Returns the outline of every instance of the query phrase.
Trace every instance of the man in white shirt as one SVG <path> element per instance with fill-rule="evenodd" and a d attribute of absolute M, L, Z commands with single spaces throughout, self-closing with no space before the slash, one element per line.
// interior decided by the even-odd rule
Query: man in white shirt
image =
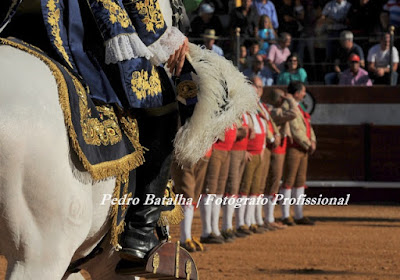
<path fill-rule="evenodd" d="M 368 69 L 371 73 L 371 77 L 374 81 L 374 84 L 379 84 L 396 85 L 397 83 L 398 75 L 397 71 L 399 60 L 399 56 L 397 48 L 393 45 L 392 50 L 393 74 L 390 73 L 390 33 L 384 33 L 381 38 L 380 43 L 381 44 L 377 44 L 370 48 L 367 59 L 368 63 Z"/>

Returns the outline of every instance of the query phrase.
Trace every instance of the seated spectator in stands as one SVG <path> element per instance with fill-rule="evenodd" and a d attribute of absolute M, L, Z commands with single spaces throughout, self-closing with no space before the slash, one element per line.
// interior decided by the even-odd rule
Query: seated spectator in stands
<path fill-rule="evenodd" d="M 303 83 L 307 83 L 307 74 L 305 70 L 301 67 L 298 56 L 297 54 L 291 54 L 286 61 L 285 66 L 285 71 L 279 74 L 276 84 L 281 85 L 288 85 L 292 81 L 299 81 Z"/>
<path fill-rule="evenodd" d="M 215 14 L 214 16 L 214 10 L 215 10 L 213 6 L 207 3 L 203 3 L 199 8 L 199 15 L 192 20 L 191 24 L 192 32 L 190 33 L 190 37 L 194 37 L 198 38 L 204 33 L 206 29 L 213 29 L 215 30 L 217 35 L 223 35 L 223 28 L 221 23 L 219 19 Z"/>
<path fill-rule="evenodd" d="M 234 9 L 231 14 L 231 21 L 230 25 L 232 29 L 231 32 L 233 35 L 237 27 L 239 27 L 241 36 L 250 37 L 254 37 L 257 25 L 258 19 L 258 15 L 256 10 L 254 6 L 252 6 L 252 0 L 242 0 L 242 6 Z"/>
<path fill-rule="evenodd" d="M 295 38 L 299 37 L 301 27 L 300 21 L 304 20 L 304 9 L 299 0 L 296 1 L 295 6 L 292 0 L 283 0 L 283 4 L 277 7 L 278 19 L 280 23 L 279 30 L 280 33 L 285 32 L 289 33 Z"/>
<path fill-rule="evenodd" d="M 332 56 L 334 52 L 334 50 L 337 46 L 336 39 L 343 30 L 347 29 L 347 16 L 351 6 L 351 4 L 345 0 L 331 0 L 324 6 L 320 20 L 327 25 L 328 39 L 326 49 L 326 57 L 328 58 Z"/>
<path fill-rule="evenodd" d="M 204 44 L 207 49 L 211 50 L 221 56 L 224 56 L 224 52 L 223 51 L 220 47 L 215 44 L 215 40 L 219 38 L 215 35 L 215 30 L 213 29 L 206 29 L 204 34 L 202 36 L 204 40 Z"/>
<path fill-rule="evenodd" d="M 385 30 L 387 30 L 389 25 L 393 25 L 397 30 L 400 26 L 400 1 L 398 0 L 388 0 L 386 4 L 383 7 L 383 9 L 381 17 L 381 22 L 384 29 Z"/>
<path fill-rule="evenodd" d="M 258 31 L 256 35 L 256 36 L 260 43 L 260 50 L 258 53 L 267 56 L 270 45 L 271 44 L 275 42 L 276 34 L 275 35 L 275 30 L 273 29 L 271 21 L 269 17 L 265 15 L 264 15 L 260 17 L 258 24 Z"/>
<path fill-rule="evenodd" d="M 374 83 L 375 84 L 379 84 L 396 85 L 398 77 L 397 71 L 399 60 L 399 56 L 397 48 L 393 45 L 392 52 L 393 72 L 391 76 L 390 71 L 390 33 L 384 33 L 381 37 L 380 44 L 377 44 L 370 48 L 367 59 L 368 61 L 368 69 L 371 74 L 371 77 Z"/>
<path fill-rule="evenodd" d="M 238 67 L 241 72 L 247 68 L 248 68 L 247 50 L 247 49 L 243 44 L 241 47 L 240 45 L 240 50 L 239 65 Z"/>
<path fill-rule="evenodd" d="M 266 15 L 271 19 L 272 23 L 274 29 L 278 29 L 279 25 L 276 11 L 275 6 L 272 1 L 266 0 L 255 0 L 254 3 L 255 8 L 256 6 L 257 12 L 259 16 Z"/>
<path fill-rule="evenodd" d="M 338 83 L 340 74 L 348 65 L 348 59 L 351 54 L 357 54 L 360 58 L 360 63 L 361 67 L 365 67 L 364 52 L 360 46 L 353 42 L 353 36 L 352 32 L 348 31 L 343 31 L 340 35 L 340 43 L 341 47 L 336 50 L 336 54 L 334 56 L 334 72 L 326 74 L 325 79 L 325 84 L 330 85 Z"/>
<path fill-rule="evenodd" d="M 258 76 L 260 77 L 262 81 L 264 86 L 268 86 L 273 84 L 273 78 L 271 74 L 264 66 L 264 61 L 262 56 L 260 55 L 255 55 L 252 60 L 251 65 L 251 67 L 244 70 L 243 74 L 250 79 L 254 78 L 254 77 Z"/>
<path fill-rule="evenodd" d="M 350 55 L 349 60 L 349 68 L 344 71 L 343 72 L 340 76 L 339 85 L 350 85 L 355 86 L 353 85 L 368 86 L 372 86 L 372 83 L 368 75 L 367 71 L 360 67 L 360 63 L 361 59 L 358 55 L 354 53 Z"/>
<path fill-rule="evenodd" d="M 287 33 L 281 33 L 277 44 L 273 44 L 270 48 L 268 53 L 267 60 L 268 67 L 271 74 L 271 76 L 273 76 L 277 77 L 280 73 L 284 71 L 285 65 L 285 63 L 287 59 L 291 53 L 288 47 L 290 46 L 291 42 L 291 35 Z"/>
<path fill-rule="evenodd" d="M 256 40 L 252 40 L 250 44 L 249 51 L 249 56 L 252 57 L 258 54 L 259 54 L 260 48 L 259 42 Z"/>

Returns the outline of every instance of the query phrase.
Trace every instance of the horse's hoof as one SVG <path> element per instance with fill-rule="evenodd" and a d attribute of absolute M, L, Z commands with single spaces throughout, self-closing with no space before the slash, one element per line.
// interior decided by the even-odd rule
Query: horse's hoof
<path fill-rule="evenodd" d="M 153 278 L 164 279 L 183 279 L 198 280 L 198 272 L 194 261 L 188 251 L 179 246 L 179 242 L 175 244 L 168 242 L 159 245 L 154 248 L 145 259 L 139 259 L 130 261 L 123 259 L 118 263 L 115 271 L 117 274 L 126 275 L 132 275 L 149 279 Z"/>

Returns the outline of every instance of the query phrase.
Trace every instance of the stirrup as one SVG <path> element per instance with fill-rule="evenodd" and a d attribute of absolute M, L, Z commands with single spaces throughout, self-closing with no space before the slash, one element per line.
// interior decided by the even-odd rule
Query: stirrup
<path fill-rule="evenodd" d="M 132 275 L 149 279 L 155 278 L 167 280 L 168 279 L 177 279 L 198 280 L 198 271 L 195 263 L 189 252 L 180 246 L 179 242 L 176 243 L 166 242 L 155 247 L 144 260 L 135 262 L 122 259 L 117 265 L 115 270 L 117 274 L 124 275 Z"/>

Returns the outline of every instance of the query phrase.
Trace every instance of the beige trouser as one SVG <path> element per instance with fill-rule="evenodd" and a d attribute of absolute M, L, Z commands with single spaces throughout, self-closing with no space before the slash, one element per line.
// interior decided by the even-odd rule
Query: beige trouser
<path fill-rule="evenodd" d="M 241 181 L 245 167 L 246 163 L 245 159 L 246 151 L 236 151 L 232 150 L 231 152 L 230 150 L 230 163 L 227 181 L 226 187 L 225 194 L 230 195 L 238 195 Z"/>
<path fill-rule="evenodd" d="M 240 194 L 243 195 L 257 195 L 260 189 L 260 183 L 262 170 L 261 161 L 261 155 L 253 155 L 251 159 L 251 161 L 247 162 L 245 168 L 240 187 Z"/>
<path fill-rule="evenodd" d="M 293 187 L 296 188 L 305 186 L 308 161 L 308 153 L 304 151 L 300 150 L 296 148 L 288 148 L 287 150 L 284 167 L 283 178 L 283 188 L 287 188 L 289 189 Z"/>
<path fill-rule="evenodd" d="M 282 175 L 284 166 L 285 158 L 285 154 L 278 154 L 272 153 L 271 158 L 270 169 L 268 175 L 266 187 L 265 194 L 269 196 L 277 194 L 279 190 L 280 184 L 280 180 L 282 179 Z"/>
<path fill-rule="evenodd" d="M 181 168 L 175 160 L 172 162 L 171 169 L 171 176 L 174 181 L 175 185 L 175 192 L 178 194 L 183 194 L 185 198 L 192 198 L 194 202 L 197 202 L 203 186 L 209 160 L 208 158 L 204 157 L 197 162 L 193 167 L 185 167 Z"/>
<path fill-rule="evenodd" d="M 263 194 L 265 190 L 266 186 L 267 178 L 269 172 L 271 159 L 271 151 L 268 147 L 264 149 L 261 162 L 261 169 L 260 184 L 260 188 L 258 192 L 256 193 L 260 194 Z"/>
<path fill-rule="evenodd" d="M 203 191 L 202 193 L 207 194 L 215 194 L 219 195 L 224 193 L 228 175 L 230 160 L 230 152 L 221 150 L 214 149 L 212 152 L 207 169 Z"/>

